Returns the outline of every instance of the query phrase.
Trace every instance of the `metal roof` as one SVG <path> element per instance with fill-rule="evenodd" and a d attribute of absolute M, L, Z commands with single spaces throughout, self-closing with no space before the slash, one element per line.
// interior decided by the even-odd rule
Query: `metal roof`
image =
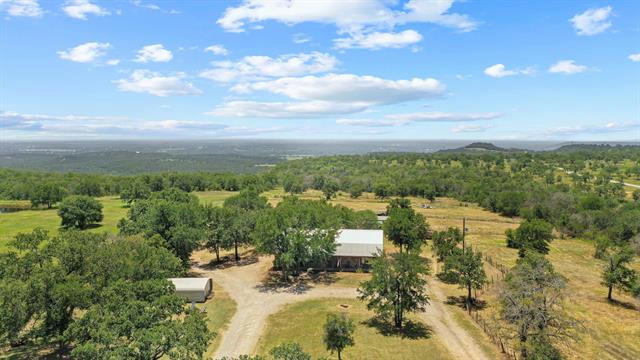
<path fill-rule="evenodd" d="M 177 291 L 198 291 L 205 290 L 207 286 L 211 279 L 209 278 L 199 278 L 195 277 L 193 278 L 172 278 L 168 279 L 173 283 Z"/>
<path fill-rule="evenodd" d="M 384 235 L 382 230 L 343 229 L 339 229 L 336 238 L 337 247 L 334 256 L 372 257 L 383 249 L 383 239 Z"/>

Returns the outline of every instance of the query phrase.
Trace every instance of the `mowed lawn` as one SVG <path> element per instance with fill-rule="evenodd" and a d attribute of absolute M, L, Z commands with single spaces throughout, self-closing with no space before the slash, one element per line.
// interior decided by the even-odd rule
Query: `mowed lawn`
<path fill-rule="evenodd" d="M 328 298 L 309 300 L 288 305 L 279 312 L 270 316 L 267 321 L 267 326 L 259 342 L 257 349 L 257 354 L 266 354 L 274 347 L 285 342 L 297 342 L 315 358 L 324 357 L 331 359 L 337 359 L 337 353 L 332 355 L 327 351 L 323 342 L 324 324 L 328 313 L 345 313 L 357 324 L 354 336 L 355 345 L 346 349 L 342 354 L 342 358 L 351 360 L 362 359 L 453 359 L 444 346 L 425 324 L 405 337 L 398 335 L 384 335 L 380 332 L 385 330 L 370 323 L 375 314 L 368 310 L 363 302 L 355 299 L 338 299 Z"/>
<path fill-rule="evenodd" d="M 34 228 L 39 227 L 49 231 L 50 235 L 55 235 L 58 231 L 60 227 L 60 219 L 57 213 L 57 209 L 43 209 L 25 210 L 9 213 L 4 213 L 0 214 L 0 251 L 5 250 L 9 241 L 14 238 L 16 234 L 31 232 Z M 128 208 L 117 196 L 97 198 L 103 205 L 103 220 L 99 225 L 88 230 L 94 232 L 98 232 L 117 233 L 117 224 L 120 219 L 127 216 Z M 195 192 L 202 203 L 209 203 L 219 207 L 226 198 L 227 198 L 237 193 L 226 191 L 210 191 L 206 192 Z M 19 205 L 28 206 L 27 202 L 19 202 Z"/>

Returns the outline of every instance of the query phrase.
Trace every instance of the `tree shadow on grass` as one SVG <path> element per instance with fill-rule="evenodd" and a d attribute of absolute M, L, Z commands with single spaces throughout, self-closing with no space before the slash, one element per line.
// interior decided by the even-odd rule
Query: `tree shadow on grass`
<path fill-rule="evenodd" d="M 413 340 L 430 338 L 433 331 L 429 326 L 420 322 L 416 322 L 409 320 L 405 321 L 402 329 L 398 329 L 394 325 L 387 321 L 378 317 L 374 317 L 361 322 L 362 324 L 376 329 L 382 336 L 393 336 L 400 337 L 404 339 L 411 339 Z"/>
<path fill-rule="evenodd" d="M 607 298 L 607 302 L 612 305 L 630 310 L 639 310 L 640 312 L 640 308 L 638 307 L 634 304 L 630 302 L 627 302 L 614 299 L 608 300 Z"/>
<path fill-rule="evenodd" d="M 467 310 L 466 296 L 448 296 L 445 303 L 448 305 L 454 305 L 459 307 L 465 310 Z M 478 299 L 472 299 L 471 306 L 471 310 L 476 310 L 476 311 L 485 309 L 487 305 L 486 301 Z"/>

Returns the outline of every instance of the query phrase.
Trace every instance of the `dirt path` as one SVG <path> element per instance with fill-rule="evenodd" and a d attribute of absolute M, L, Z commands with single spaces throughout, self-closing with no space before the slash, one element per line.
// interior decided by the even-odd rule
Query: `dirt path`
<path fill-rule="evenodd" d="M 445 296 L 434 281 L 429 281 L 429 294 L 431 298 L 430 305 L 428 305 L 426 311 L 420 314 L 423 320 L 432 327 L 434 332 L 456 359 L 481 360 L 489 360 L 475 339 L 453 319 L 445 304 L 446 298 Z"/>
<path fill-rule="evenodd" d="M 279 290 L 262 286 L 261 281 L 271 264 L 271 259 L 263 256 L 257 263 L 220 270 L 207 271 L 200 267 L 195 270 L 205 276 L 209 276 L 227 291 L 237 304 L 238 311 L 234 314 L 226 331 L 222 335 L 222 341 L 213 357 L 215 359 L 225 356 L 238 356 L 244 354 L 252 354 L 264 329 L 268 316 L 277 312 L 286 304 L 314 298 L 354 298 L 358 295 L 355 288 L 319 286 L 303 289 L 296 288 Z"/>
<path fill-rule="evenodd" d="M 268 316 L 278 312 L 284 305 L 313 298 L 355 298 L 357 294 L 356 288 L 351 288 L 319 285 L 303 289 L 298 288 L 278 289 L 264 287 L 261 282 L 271 265 L 272 258 L 268 257 L 261 257 L 258 262 L 252 264 L 224 269 L 208 270 L 201 267 L 193 268 L 196 272 L 212 278 L 214 282 L 223 287 L 237 303 L 238 310 L 232 318 L 226 331 L 222 335 L 222 341 L 213 357 L 215 359 L 225 356 L 235 356 L 254 353 L 258 341 L 264 330 Z M 446 298 L 437 286 L 430 282 L 429 291 L 432 300 L 426 311 L 420 315 L 456 359 L 483 360 L 489 359 L 471 336 L 455 322 L 444 303 Z"/>

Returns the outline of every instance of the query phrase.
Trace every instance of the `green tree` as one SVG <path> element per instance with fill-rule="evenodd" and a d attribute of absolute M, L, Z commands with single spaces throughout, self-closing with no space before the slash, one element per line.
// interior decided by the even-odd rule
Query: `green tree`
<path fill-rule="evenodd" d="M 137 200 L 148 199 L 151 195 L 151 187 L 140 178 L 139 178 L 134 181 L 129 183 L 122 188 L 120 194 L 120 198 L 124 201 L 129 204 Z"/>
<path fill-rule="evenodd" d="M 398 246 L 401 253 L 404 250 L 419 250 L 426 242 L 429 229 L 428 225 L 423 215 L 415 212 L 412 208 L 400 207 L 389 207 L 388 212 L 389 217 L 383 224 L 384 231 L 388 239 L 392 241 L 394 245 Z"/>
<path fill-rule="evenodd" d="M 205 315 L 197 310 L 191 310 L 184 306 L 184 300 L 175 295 L 174 288 L 170 281 L 164 280 L 149 280 L 134 282 L 118 281 L 102 291 L 99 302 L 89 307 L 85 314 L 68 328 L 65 335 L 68 339 L 77 343 L 71 354 L 75 359 L 111 359 L 116 358 L 139 359 L 158 359 L 163 358 L 197 360 L 202 359 L 208 344 L 215 335 L 208 330 Z"/>
<path fill-rule="evenodd" d="M 373 189 L 375 196 L 381 199 L 384 199 L 390 196 L 391 196 L 391 186 L 389 183 L 385 182 L 379 182 L 374 185 Z"/>
<path fill-rule="evenodd" d="M 356 199 L 363 195 L 364 190 L 364 186 L 360 183 L 354 183 L 350 186 L 349 191 L 350 197 Z"/>
<path fill-rule="evenodd" d="M 457 248 L 459 250 L 458 245 L 462 243 L 462 233 L 459 228 L 450 227 L 444 231 L 437 231 L 432 234 L 432 248 L 436 256 L 438 262 L 444 262 L 446 258 L 454 254 Z"/>
<path fill-rule="evenodd" d="M 353 346 L 354 344 L 353 334 L 355 330 L 355 326 L 352 320 L 344 314 L 339 315 L 335 314 L 328 314 L 324 329 L 325 331 L 323 339 L 327 349 L 332 352 L 336 351 L 338 355 L 338 360 L 341 360 L 341 352 L 348 346 Z"/>
<path fill-rule="evenodd" d="M 311 355 L 305 353 L 300 345 L 296 343 L 285 343 L 271 349 L 269 353 L 273 358 L 275 360 L 311 360 Z"/>
<path fill-rule="evenodd" d="M 487 281 L 482 259 L 482 253 L 473 251 L 469 246 L 466 249 L 446 258 L 445 263 L 446 272 L 453 274 L 453 277 L 460 287 L 467 289 L 467 297 L 466 299 L 467 307 L 470 311 L 470 305 L 473 301 L 472 294 L 472 289 L 480 289 Z"/>
<path fill-rule="evenodd" d="M 283 182 L 283 187 L 284 191 L 293 195 L 294 194 L 298 194 L 302 193 L 306 190 L 303 179 L 300 177 L 287 177 Z"/>
<path fill-rule="evenodd" d="M 322 189 L 323 195 L 327 201 L 333 198 L 337 193 L 339 189 L 339 187 L 338 183 L 331 179 L 329 179 L 324 182 Z"/>
<path fill-rule="evenodd" d="M 628 247 L 623 247 L 617 251 L 608 255 L 605 261 L 605 266 L 602 275 L 602 285 L 609 287 L 607 299 L 611 301 L 612 299 L 612 290 L 615 288 L 624 291 L 631 291 L 636 283 L 637 279 L 637 275 L 636 271 L 628 267 L 635 255 L 632 249 Z"/>
<path fill-rule="evenodd" d="M 121 219 L 118 224 L 119 231 L 123 235 L 130 235 L 141 234 L 149 239 L 156 235 L 161 237 L 164 245 L 183 261 L 184 266 L 188 266 L 191 254 L 201 243 L 205 236 L 205 218 L 203 209 L 198 203 L 197 198 L 180 190 L 172 189 L 152 194 L 151 199 L 137 201 L 130 207 L 127 219 Z"/>
<path fill-rule="evenodd" d="M 358 290 L 360 299 L 367 302 L 367 308 L 375 312 L 384 319 L 393 318 L 394 327 L 402 328 L 405 312 L 423 311 L 429 299 L 425 291 L 426 285 L 425 276 L 429 274 L 428 259 L 423 259 L 413 253 L 396 253 L 386 257 L 382 252 L 372 262 L 372 274 L 371 279 L 362 283 Z"/>
<path fill-rule="evenodd" d="M 91 197 L 82 195 L 74 195 L 64 199 L 60 204 L 57 212 L 61 219 L 61 225 L 64 227 L 73 227 L 81 229 L 86 229 L 88 225 L 101 222 L 103 218 L 102 211 L 103 206 L 99 201 Z"/>
<path fill-rule="evenodd" d="M 526 250 L 532 250 L 542 254 L 547 254 L 549 251 L 549 243 L 553 240 L 552 225 L 543 220 L 538 219 L 524 220 L 516 230 L 509 229 L 505 232 L 507 239 L 507 246 L 511 248 L 515 248 L 519 250 L 519 256 L 524 257 Z"/>
<path fill-rule="evenodd" d="M 56 203 L 62 200 L 66 194 L 65 189 L 55 184 L 49 183 L 42 183 L 37 185 L 29 195 L 29 199 L 33 207 L 37 207 L 42 205 L 46 205 L 50 209 Z"/>

